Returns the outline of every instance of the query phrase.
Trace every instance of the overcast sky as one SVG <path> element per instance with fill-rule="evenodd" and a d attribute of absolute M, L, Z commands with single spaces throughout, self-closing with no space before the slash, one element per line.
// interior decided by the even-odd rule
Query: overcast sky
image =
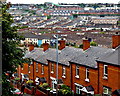
<path fill-rule="evenodd" d="M 28 4 L 40 4 L 46 2 L 52 2 L 56 4 L 59 3 L 116 3 L 117 4 L 120 0 L 7 0 L 7 2 L 11 2 L 13 4 L 17 3 Z"/>

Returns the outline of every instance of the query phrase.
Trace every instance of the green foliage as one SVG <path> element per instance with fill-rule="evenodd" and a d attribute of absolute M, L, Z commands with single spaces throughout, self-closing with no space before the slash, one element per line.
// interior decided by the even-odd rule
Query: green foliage
<path fill-rule="evenodd" d="M 98 32 L 101 34 L 105 34 L 105 32 Z"/>
<path fill-rule="evenodd" d="M 48 83 L 43 83 L 43 88 L 47 88 L 48 87 Z"/>
<path fill-rule="evenodd" d="M 59 88 L 59 94 L 61 94 L 63 96 L 68 96 L 72 94 L 72 92 L 70 88 L 71 87 L 65 86 L 67 85 L 63 85 L 62 85 L 60 90 Z"/>
<path fill-rule="evenodd" d="M 29 80 L 25 83 L 33 83 L 33 80 Z"/>
<path fill-rule="evenodd" d="M 21 79 L 17 77 L 16 79 L 15 77 L 15 80 L 19 80 Z"/>
<path fill-rule="evenodd" d="M 24 54 L 23 49 L 22 51 L 19 47 L 18 49 L 18 45 L 21 39 L 21 36 L 18 36 L 17 31 L 17 27 L 11 27 L 11 25 L 14 21 L 13 20 L 13 16 L 12 16 L 5 10 L 8 10 L 8 5 L 2 4 L 2 63 L 3 61 L 2 70 L 2 87 L 3 85 L 2 90 L 2 96 L 12 96 L 11 89 L 12 91 L 12 86 L 10 86 L 10 82 L 7 80 L 11 77 L 5 75 L 7 74 L 5 73 L 9 72 L 13 73 L 15 72 L 17 67 L 19 66 L 17 65 L 21 65 L 23 62 L 24 61 L 22 57 L 24 56 Z M 7 89 L 6 87 L 7 85 Z"/>
<path fill-rule="evenodd" d="M 81 44 L 80 43 L 79 48 L 83 48 L 83 44 Z"/>
<path fill-rule="evenodd" d="M 89 45 L 93 46 L 97 46 L 98 44 L 95 42 L 93 41 L 89 43 L 91 44 Z"/>
<path fill-rule="evenodd" d="M 50 88 L 47 86 L 49 86 L 48 83 L 42 83 L 44 84 L 41 84 L 38 86 L 46 89 Z"/>
<path fill-rule="evenodd" d="M 48 17 L 47 15 L 47 19 L 50 19 L 51 18 L 50 14 Z"/>

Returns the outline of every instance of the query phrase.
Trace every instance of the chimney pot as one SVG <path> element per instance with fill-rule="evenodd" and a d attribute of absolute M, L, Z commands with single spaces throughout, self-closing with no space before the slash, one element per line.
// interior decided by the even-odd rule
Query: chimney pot
<path fill-rule="evenodd" d="M 32 44 L 27 45 L 29 46 L 29 51 L 35 50 L 34 49 L 34 45 Z"/>
<path fill-rule="evenodd" d="M 85 37 L 85 39 L 83 39 L 83 49 L 84 51 L 88 49 L 89 47 L 90 49 L 90 44 L 89 40 Z"/>
<path fill-rule="evenodd" d="M 42 44 L 43 50 L 44 51 L 45 51 L 49 49 L 49 44 L 48 43 L 44 43 Z"/>
<path fill-rule="evenodd" d="M 59 40 L 60 45 L 59 46 L 59 50 L 60 50 L 64 49 L 66 45 L 65 44 L 65 40 Z"/>

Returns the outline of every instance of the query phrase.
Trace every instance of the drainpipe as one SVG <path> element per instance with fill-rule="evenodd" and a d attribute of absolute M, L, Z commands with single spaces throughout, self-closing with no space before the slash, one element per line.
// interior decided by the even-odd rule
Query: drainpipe
<path fill-rule="evenodd" d="M 99 71 L 99 62 L 97 63 L 98 65 L 98 95 L 99 93 L 99 87 L 100 85 L 99 82 L 100 84 L 99 79 L 100 76 Z"/>

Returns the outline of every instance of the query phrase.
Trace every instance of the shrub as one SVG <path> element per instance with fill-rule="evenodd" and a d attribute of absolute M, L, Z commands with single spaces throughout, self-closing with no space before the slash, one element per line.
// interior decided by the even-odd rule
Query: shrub
<path fill-rule="evenodd" d="M 33 81 L 31 80 L 29 80 L 25 83 L 30 84 L 28 83 L 33 83 Z"/>
<path fill-rule="evenodd" d="M 95 42 L 93 41 L 89 43 L 91 44 L 89 45 L 93 46 L 97 46 L 98 44 Z"/>
<path fill-rule="evenodd" d="M 15 80 L 20 80 L 20 78 L 15 78 Z"/>

